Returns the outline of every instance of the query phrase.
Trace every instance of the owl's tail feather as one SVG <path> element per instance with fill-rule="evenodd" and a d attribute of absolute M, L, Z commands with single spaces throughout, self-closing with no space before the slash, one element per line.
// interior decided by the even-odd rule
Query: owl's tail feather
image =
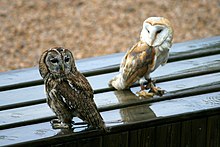
<path fill-rule="evenodd" d="M 103 125 L 100 126 L 100 129 L 106 132 L 110 132 L 110 128 L 107 128 L 103 120 Z"/>
<path fill-rule="evenodd" d="M 90 119 L 90 125 L 93 127 L 97 128 L 106 132 L 110 132 L 110 131 L 106 126 L 104 121 L 102 117 L 98 111 L 94 112 L 93 114 L 91 113 L 93 116 L 94 117 Z"/>
<path fill-rule="evenodd" d="M 127 88 L 127 86 L 126 82 L 121 75 L 122 74 L 120 74 L 116 76 L 109 81 L 109 86 L 112 87 L 113 87 L 118 90 L 123 90 Z"/>

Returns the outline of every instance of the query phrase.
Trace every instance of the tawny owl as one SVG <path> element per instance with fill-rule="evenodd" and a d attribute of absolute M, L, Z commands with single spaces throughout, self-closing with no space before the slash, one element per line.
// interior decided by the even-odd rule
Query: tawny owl
<path fill-rule="evenodd" d="M 104 130 L 106 129 L 104 122 L 100 114 L 97 109 L 96 105 L 93 99 L 93 90 L 86 78 L 76 69 L 74 58 L 70 50 L 60 47 L 55 47 L 45 51 L 41 56 L 39 63 L 39 69 L 40 73 L 44 80 L 47 97 L 47 102 L 49 106 L 53 111 L 56 115 L 58 119 L 55 119 L 51 121 L 54 129 L 61 128 L 72 128 L 72 119 L 74 115 L 78 117 L 89 124 L 90 126 Z"/>
<path fill-rule="evenodd" d="M 112 86 L 118 90 L 128 89 L 134 82 L 139 81 L 141 87 L 140 96 L 145 89 L 150 89 L 150 92 L 162 96 L 165 91 L 155 86 L 154 81 L 150 77 L 150 73 L 157 69 L 160 65 L 164 65 L 167 61 L 169 56 L 169 51 L 172 45 L 173 34 L 173 30 L 171 25 L 169 21 L 165 18 L 161 17 L 150 17 L 144 21 L 142 30 L 140 36 L 140 41 L 135 44 L 131 49 L 129 49 L 123 58 L 120 67 L 119 75 L 115 76 L 112 80 L 109 81 L 109 85 Z M 147 80 L 148 84 L 144 86 L 144 82 Z M 148 94 L 152 96 L 149 92 Z"/>

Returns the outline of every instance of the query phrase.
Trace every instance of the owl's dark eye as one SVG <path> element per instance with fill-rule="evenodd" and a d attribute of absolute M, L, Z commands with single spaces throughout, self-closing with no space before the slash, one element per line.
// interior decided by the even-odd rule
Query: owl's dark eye
<path fill-rule="evenodd" d="M 64 61 L 67 62 L 69 62 L 70 58 L 69 57 L 65 57 Z"/>
<path fill-rule="evenodd" d="M 163 31 L 162 30 L 162 29 L 156 31 L 157 34 Z"/>
<path fill-rule="evenodd" d="M 49 60 L 53 63 L 58 63 L 58 59 L 56 58 L 54 58 Z"/>
<path fill-rule="evenodd" d="M 150 30 L 146 29 L 148 33 L 150 32 L 148 31 Z"/>

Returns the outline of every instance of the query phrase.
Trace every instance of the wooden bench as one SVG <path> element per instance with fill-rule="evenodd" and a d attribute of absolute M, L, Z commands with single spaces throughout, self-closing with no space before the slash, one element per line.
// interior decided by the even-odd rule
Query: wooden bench
<path fill-rule="evenodd" d="M 138 147 L 142 146 L 159 147 L 173 146 L 184 147 L 220 147 L 220 36 L 174 44 L 171 50 L 168 63 L 164 66 L 157 69 L 151 76 L 157 80 L 157 85 L 168 92 L 163 97 L 155 97 L 147 99 L 137 97 L 134 93 L 140 89 L 135 83 L 130 90 L 122 91 L 116 91 L 112 88 L 108 87 L 108 82 L 112 77 L 118 73 L 119 65 L 124 53 L 119 53 L 110 55 L 78 60 L 76 63 L 79 70 L 87 77 L 93 88 L 95 93 L 95 101 L 107 125 L 110 129 L 110 133 L 104 133 L 98 130 L 86 130 L 86 125 L 82 123 L 80 119 L 74 118 L 76 123 L 74 132 L 66 130 L 53 130 L 50 124 L 50 120 L 55 117 L 53 113 L 45 102 L 46 94 L 45 96 L 43 81 L 39 74 L 37 67 L 0 73 L 0 146 L 67 146 L 86 147 L 90 146 L 105 147 Z"/>

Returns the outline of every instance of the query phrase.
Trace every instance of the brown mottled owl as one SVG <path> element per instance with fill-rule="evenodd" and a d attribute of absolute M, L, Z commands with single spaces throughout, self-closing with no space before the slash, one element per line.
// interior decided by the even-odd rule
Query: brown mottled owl
<path fill-rule="evenodd" d="M 103 120 L 100 114 L 97 109 L 96 105 L 93 99 L 93 90 L 86 78 L 78 71 L 75 65 L 74 57 L 71 52 L 67 49 L 60 47 L 55 47 L 45 51 L 41 56 L 39 63 L 39 69 L 40 73 L 44 80 L 46 90 L 47 98 L 47 102 L 50 108 L 51 108 L 58 118 L 51 121 L 54 129 L 61 128 L 72 128 L 72 119 L 74 115 L 86 122 L 91 126 L 97 128 L 105 130 L 105 125 Z"/>
<path fill-rule="evenodd" d="M 140 37 L 140 41 L 134 45 L 131 49 L 129 49 L 122 60 L 120 67 L 120 73 L 111 80 L 109 81 L 109 85 L 112 86 L 118 90 L 128 89 L 134 82 L 139 81 L 141 87 L 141 91 L 137 94 L 143 95 L 147 95 L 152 96 L 151 93 L 156 94 L 162 96 L 165 91 L 155 86 L 154 82 L 150 79 L 150 73 L 157 69 L 160 65 L 164 65 L 167 61 L 169 56 L 169 50 L 172 45 L 173 34 L 173 30 L 170 23 L 166 18 L 160 17 L 150 17 L 144 21 L 143 26 Z M 151 94 L 143 91 L 146 89 L 150 89 Z M 145 87 L 144 83 L 147 79 L 148 83 Z"/>

